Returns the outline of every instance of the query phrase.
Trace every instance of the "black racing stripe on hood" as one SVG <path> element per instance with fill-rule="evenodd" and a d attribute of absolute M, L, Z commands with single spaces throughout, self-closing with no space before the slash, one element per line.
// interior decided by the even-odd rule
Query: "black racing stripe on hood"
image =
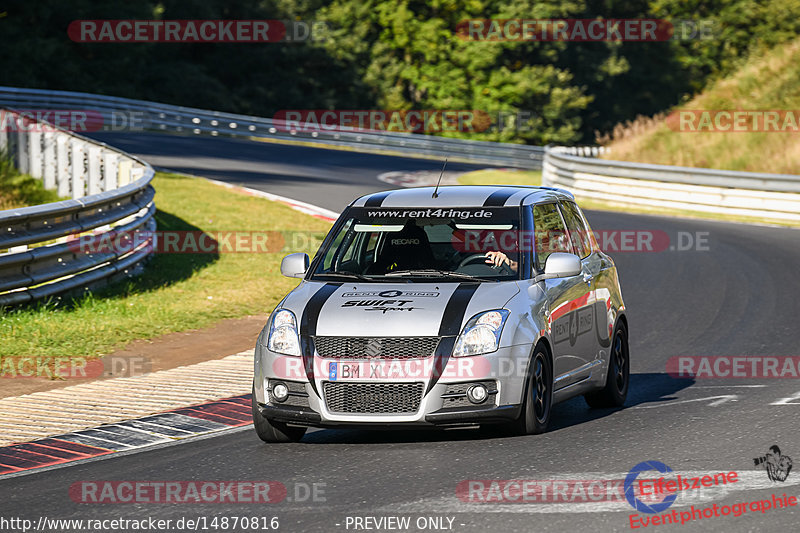
<path fill-rule="evenodd" d="M 319 316 L 322 307 L 328 299 L 343 283 L 326 283 L 310 298 L 305 307 L 300 322 L 300 336 L 301 350 L 303 362 L 308 379 L 314 392 L 319 397 L 314 378 L 314 355 L 315 349 L 312 338 L 316 333 Z"/>
<path fill-rule="evenodd" d="M 444 310 L 439 330 L 440 341 L 436 349 L 434 365 L 432 376 L 425 394 L 428 394 L 433 387 L 438 381 L 443 373 L 452 354 L 468 305 L 479 286 L 479 283 L 462 282 L 452 294 Z"/>
<path fill-rule="evenodd" d="M 518 192 L 518 189 L 509 188 L 511 189 L 502 189 L 494 192 L 488 196 L 483 205 L 483 207 L 500 207 L 504 206 L 506 202 L 510 197 Z"/>
<path fill-rule="evenodd" d="M 386 191 L 377 193 L 370 196 L 365 202 L 365 207 L 380 207 L 385 198 L 393 191 Z"/>

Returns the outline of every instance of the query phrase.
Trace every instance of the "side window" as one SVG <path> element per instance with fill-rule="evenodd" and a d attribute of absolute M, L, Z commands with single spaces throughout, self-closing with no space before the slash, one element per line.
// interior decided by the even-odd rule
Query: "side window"
<path fill-rule="evenodd" d="M 535 259 L 538 270 L 543 270 L 547 257 L 554 252 L 565 252 L 572 253 L 572 249 L 568 239 L 566 230 L 560 214 L 556 204 L 540 204 L 534 206 L 533 211 L 534 216 L 535 240 Z"/>
<path fill-rule="evenodd" d="M 561 206 L 570 236 L 571 241 L 577 253 L 582 259 L 588 256 L 592 251 L 590 235 L 585 225 L 576 205 L 572 202 L 566 201 L 562 201 Z"/>
<path fill-rule="evenodd" d="M 351 228 L 353 220 L 351 219 L 346 222 L 344 227 L 340 230 L 334 241 L 331 245 L 323 261 L 323 268 L 328 271 L 332 266 L 334 258 L 341 252 L 340 248 L 342 245 L 342 241 Z"/>

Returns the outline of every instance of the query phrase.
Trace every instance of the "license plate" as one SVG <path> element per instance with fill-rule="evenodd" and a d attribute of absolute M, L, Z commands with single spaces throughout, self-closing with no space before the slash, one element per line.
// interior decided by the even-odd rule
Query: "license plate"
<path fill-rule="evenodd" d="M 329 368 L 328 377 L 330 381 L 336 381 L 339 379 L 358 379 L 366 376 L 362 376 L 362 365 L 359 363 L 345 363 L 329 362 Z"/>

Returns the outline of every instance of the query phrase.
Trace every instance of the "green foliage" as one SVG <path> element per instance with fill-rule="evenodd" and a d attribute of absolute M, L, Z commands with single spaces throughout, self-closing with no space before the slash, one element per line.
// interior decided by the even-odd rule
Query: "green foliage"
<path fill-rule="evenodd" d="M 27 175 L 20 174 L 14 167 L 11 160 L 0 151 L 0 210 L 10 209 L 52 202 L 60 200 L 55 191 L 49 191 L 44 189 L 42 182 Z"/>
<path fill-rule="evenodd" d="M 479 132 L 446 134 L 480 139 L 538 144 L 592 142 L 596 132 L 609 132 L 618 122 L 663 111 L 690 98 L 716 79 L 732 72 L 753 51 L 784 42 L 800 31 L 800 0 L 563 0 L 138 0 L 78 0 L 67 3 L 57 0 L 12 3 L 0 23 L 0 84 L 95 92 L 269 117 L 281 109 L 322 109 L 475 110 L 515 117 L 522 110 L 534 115 L 520 127 L 495 127 Z M 155 19 L 293 19 L 328 22 L 327 40 L 299 43 L 233 44 L 227 43 L 85 44 L 70 41 L 65 30 L 71 21 L 83 19 Z M 712 39 L 659 42 L 479 42 L 461 39 L 454 31 L 464 19 L 545 18 L 662 18 L 674 21 L 704 19 L 713 23 Z"/>

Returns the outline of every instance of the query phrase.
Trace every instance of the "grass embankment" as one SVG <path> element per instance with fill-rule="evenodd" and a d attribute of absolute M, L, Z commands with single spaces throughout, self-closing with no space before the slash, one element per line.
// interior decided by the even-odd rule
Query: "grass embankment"
<path fill-rule="evenodd" d="M 0 211 L 39 204 L 54 202 L 60 200 L 55 191 L 49 191 L 44 189 L 42 182 L 27 175 L 20 174 L 14 167 L 10 159 L 0 152 Z"/>
<path fill-rule="evenodd" d="M 508 185 L 531 186 L 537 186 L 541 184 L 541 171 L 525 171 L 509 169 L 484 169 L 463 174 L 457 178 L 460 185 Z"/>
<path fill-rule="evenodd" d="M 204 327 L 222 319 L 267 313 L 298 281 L 279 275 L 280 258 L 291 251 L 314 251 L 306 249 L 283 250 L 267 253 L 231 253 L 209 254 L 184 253 L 156 254 L 142 275 L 97 293 L 55 304 L 41 304 L 0 314 L 0 356 L 23 356 L 98 357 L 137 339 L 148 339 L 162 334 Z M 300 213 L 282 204 L 242 194 L 200 179 L 158 173 L 155 179 L 158 231 L 202 231 L 213 235 L 217 232 L 257 232 L 296 231 L 303 232 L 298 244 L 319 242 L 330 227 L 327 222 Z M 268 233 L 268 249 L 272 250 L 275 234 Z"/>
<path fill-rule="evenodd" d="M 800 173 L 800 133 L 792 133 L 783 128 L 783 120 L 779 121 L 781 131 L 697 132 L 681 131 L 680 124 L 676 119 L 671 128 L 663 116 L 618 126 L 609 145 L 612 151 L 603 157 L 610 159 L 672 165 L 745 171 L 796 174 Z M 675 110 L 742 111 L 792 110 L 796 115 L 800 105 L 800 40 L 800 38 L 753 57 L 732 75 L 713 84 L 701 94 Z"/>
<path fill-rule="evenodd" d="M 634 122 L 618 126 L 611 137 L 598 140 L 612 148 L 603 158 L 608 159 L 670 165 L 771 173 L 800 174 L 800 132 L 783 131 L 729 132 L 699 132 L 681 131 L 678 117 L 665 114 L 650 118 L 641 118 Z M 795 67 L 800 61 L 800 38 L 751 58 L 734 74 L 715 83 L 704 92 L 676 110 L 732 111 L 737 110 L 751 111 L 790 110 L 797 116 L 800 105 L 800 69 Z M 797 223 L 761 218 L 617 204 L 578 197 L 581 206 L 587 209 L 607 210 L 731 221 L 797 226 Z M 487 184 L 540 185 L 541 173 L 487 170 L 464 174 L 458 179 L 461 184 Z M 777 124 L 784 125 L 783 118 Z"/>

